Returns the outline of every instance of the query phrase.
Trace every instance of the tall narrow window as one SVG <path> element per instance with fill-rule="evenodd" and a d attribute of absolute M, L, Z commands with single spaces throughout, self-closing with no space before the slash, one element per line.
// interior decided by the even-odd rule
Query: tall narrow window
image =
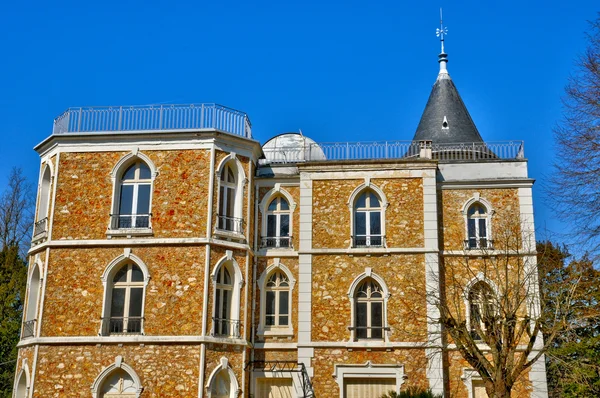
<path fill-rule="evenodd" d="M 40 285 L 40 275 L 38 266 L 34 265 L 28 289 L 27 309 L 26 311 L 22 337 L 25 338 L 35 336 L 35 330 L 37 314 L 37 309 Z"/>
<path fill-rule="evenodd" d="M 138 160 L 127 168 L 121 176 L 119 191 L 118 210 L 118 214 L 113 219 L 113 228 L 125 229 L 134 228 L 150 228 L 150 202 L 152 179 L 150 168 L 143 161 Z"/>
<path fill-rule="evenodd" d="M 290 284 L 286 275 L 282 271 L 278 270 L 271 274 L 266 284 L 265 291 L 266 296 L 265 319 L 265 327 L 267 328 L 288 327 L 289 323 L 290 305 Z"/>
<path fill-rule="evenodd" d="M 221 173 L 220 179 L 219 196 L 218 221 L 218 228 L 222 230 L 234 232 L 238 233 L 242 233 L 242 225 L 241 218 L 236 217 L 236 210 L 237 178 L 230 164 L 226 164 Z"/>
<path fill-rule="evenodd" d="M 230 398 L 232 390 L 231 385 L 231 380 L 227 369 L 222 369 L 215 375 L 211 383 L 210 390 L 210 398 Z"/>
<path fill-rule="evenodd" d="M 239 332 L 237 322 L 232 319 L 232 304 L 234 283 L 233 276 L 233 271 L 231 268 L 230 263 L 224 263 L 219 269 L 216 282 L 215 301 L 214 331 L 215 335 L 224 336 L 232 336 L 237 337 Z"/>
<path fill-rule="evenodd" d="M 356 200 L 354 207 L 354 226 L 353 247 L 383 246 L 382 225 L 382 207 L 381 202 L 377 195 L 372 190 L 365 190 Z"/>
<path fill-rule="evenodd" d="M 475 202 L 469 208 L 467 214 L 467 228 L 468 238 L 465 245 L 467 249 L 487 248 L 491 248 L 491 243 L 488 238 L 489 224 L 488 226 L 489 219 L 487 209 L 480 202 Z"/>
<path fill-rule="evenodd" d="M 51 176 L 50 167 L 46 166 L 42 179 L 39 196 L 39 202 L 38 209 L 35 226 L 34 227 L 34 238 L 47 232 L 48 224 L 48 216 L 50 197 Z"/>
<path fill-rule="evenodd" d="M 356 339 L 383 339 L 384 323 L 384 299 L 381 286 L 372 278 L 366 278 L 357 288 L 355 295 L 355 321 L 354 325 L 355 335 Z"/>
<path fill-rule="evenodd" d="M 483 281 L 479 281 L 472 286 L 468 295 L 470 330 L 472 335 L 475 340 L 481 340 L 483 335 L 488 329 L 492 325 L 495 314 L 494 295 L 493 291 L 489 285 Z"/>
<path fill-rule="evenodd" d="M 290 236 L 290 207 L 288 201 L 284 198 L 280 196 L 272 200 L 269 204 L 266 215 L 267 219 L 266 228 L 267 228 L 266 235 L 263 239 L 263 247 L 276 247 L 286 248 L 291 247 Z"/>
<path fill-rule="evenodd" d="M 143 309 L 144 285 L 144 276 L 142 270 L 135 264 L 129 263 L 124 265 L 117 271 L 112 280 L 112 284 L 110 294 L 110 314 L 108 319 L 105 319 L 105 332 L 109 334 L 132 333 L 141 333 L 143 321 L 142 313 Z"/>
<path fill-rule="evenodd" d="M 110 374 L 102 385 L 100 395 L 101 398 L 134 398 L 138 396 L 138 390 L 139 388 L 131 376 L 124 369 L 117 369 Z"/>
<path fill-rule="evenodd" d="M 28 389 L 27 382 L 27 377 L 24 370 L 21 373 L 17 384 L 15 393 L 14 397 L 17 398 L 26 398 L 27 396 Z"/>

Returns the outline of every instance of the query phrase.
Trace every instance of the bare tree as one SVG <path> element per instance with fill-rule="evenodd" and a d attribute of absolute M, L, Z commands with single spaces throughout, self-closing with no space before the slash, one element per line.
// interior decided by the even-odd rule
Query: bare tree
<path fill-rule="evenodd" d="M 600 253 L 600 46 L 600 13 L 595 21 L 590 22 L 590 33 L 587 34 L 588 46 L 585 52 L 576 61 L 575 70 L 568 82 L 563 100 L 563 119 L 554 130 L 557 147 L 557 159 L 554 172 L 550 179 L 549 198 L 559 217 L 573 227 L 572 232 L 576 234 L 578 244 L 589 243 L 588 249 Z"/>
<path fill-rule="evenodd" d="M 503 220 L 494 218 L 495 241 L 481 241 L 477 250 L 468 250 L 444 256 L 440 278 L 441 291 L 428 299 L 436 303 L 440 313 L 440 321 L 446 334 L 449 352 L 457 352 L 481 377 L 489 397 L 498 398 L 510 397 L 513 390 L 527 372 L 547 351 L 559 334 L 567 332 L 571 324 L 567 322 L 574 298 L 580 292 L 577 288 L 579 280 L 576 273 L 552 290 L 540 290 L 535 244 L 534 240 L 524 233 L 518 216 L 506 212 Z"/>
<path fill-rule="evenodd" d="M 13 168 L 8 179 L 8 183 L 7 187 L 0 197 L 0 249 L 16 246 L 20 248 L 23 259 L 29 247 L 29 241 L 31 237 L 31 230 L 33 223 L 33 191 L 30 184 L 29 185 L 20 168 Z"/>

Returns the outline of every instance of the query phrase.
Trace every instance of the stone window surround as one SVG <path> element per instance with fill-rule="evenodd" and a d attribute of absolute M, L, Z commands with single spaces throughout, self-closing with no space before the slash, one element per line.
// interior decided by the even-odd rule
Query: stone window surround
<path fill-rule="evenodd" d="M 274 187 L 265 194 L 258 206 L 260 212 L 262 216 L 261 219 L 261 233 L 259 237 L 266 236 L 267 226 L 267 210 L 271 201 L 280 196 L 287 200 L 289 207 L 289 222 L 290 240 L 293 235 L 293 217 L 297 204 L 290 193 L 286 189 L 282 188 L 280 183 L 276 183 Z M 288 250 L 292 249 L 292 245 L 290 241 L 290 248 L 269 248 L 269 250 Z"/>
<path fill-rule="evenodd" d="M 354 208 L 357 198 L 366 190 L 372 190 L 377 196 L 378 194 L 381 204 L 381 225 L 382 247 L 385 247 L 386 225 L 386 211 L 389 203 L 385 194 L 379 187 L 371 183 L 370 177 L 365 177 L 364 182 L 354 189 L 347 203 L 350 213 L 350 226 L 351 236 L 349 249 L 356 250 L 363 250 L 366 248 L 354 248 L 352 237 L 355 235 L 354 214 Z"/>
<path fill-rule="evenodd" d="M 368 361 L 364 364 L 335 364 L 333 376 L 339 386 L 339 397 L 343 398 L 344 394 L 344 380 L 350 378 L 394 378 L 396 381 L 396 392 L 400 392 L 401 387 L 407 377 L 404 373 L 404 365 L 400 364 L 374 364 Z"/>
<path fill-rule="evenodd" d="M 388 325 L 387 308 L 388 299 L 391 295 L 387 286 L 383 278 L 373 272 L 370 267 L 365 268 L 365 272 L 356 277 L 352 283 L 347 294 L 350 300 L 351 306 L 351 314 L 350 325 L 355 327 L 355 318 L 356 296 L 357 289 L 364 280 L 368 278 L 374 279 L 381 287 L 383 295 L 383 342 L 389 342 L 389 332 L 387 329 Z M 355 331 L 351 328 L 349 343 L 353 343 L 357 341 L 355 335 Z"/>
<path fill-rule="evenodd" d="M 499 291 L 497 285 L 489 279 L 481 272 L 480 272 L 465 285 L 464 296 L 463 298 L 465 307 L 465 318 L 467 330 L 471 331 L 471 320 L 470 301 L 469 296 L 471 291 L 473 287 L 482 282 L 488 285 L 491 290 L 496 297 L 499 297 Z"/>
<path fill-rule="evenodd" d="M 153 190 L 154 182 L 158 174 L 158 170 L 150 158 L 146 155 L 141 153 L 138 148 L 122 157 L 115 165 L 110 174 L 113 185 L 113 190 L 111 206 L 111 214 L 118 214 L 119 204 L 119 199 L 121 188 L 120 177 L 126 171 L 129 166 L 138 161 L 144 162 L 150 168 L 151 176 L 149 206 L 149 213 L 152 214 Z M 113 229 L 113 221 L 110 216 L 106 234 L 108 238 L 115 236 L 128 236 L 126 237 L 152 235 L 151 217 L 149 228 L 139 228 Z"/>
<path fill-rule="evenodd" d="M 143 390 L 140 378 L 132 367 L 123 362 L 123 358 L 121 356 L 117 356 L 114 363 L 106 367 L 96 378 L 94 382 L 91 387 L 92 397 L 95 398 L 100 398 L 102 393 L 100 390 L 104 381 L 108 378 L 113 371 L 117 369 L 121 369 L 128 373 L 131 377 L 137 387 L 136 397 L 140 397 Z"/>
<path fill-rule="evenodd" d="M 147 286 L 150 280 L 150 276 L 148 268 L 144 262 L 138 257 L 132 253 L 130 248 L 125 248 L 124 253 L 111 261 L 107 266 L 101 277 L 102 282 L 104 289 L 102 311 L 102 320 L 110 317 L 110 313 L 112 292 L 112 279 L 118 270 L 126 263 L 132 262 L 138 266 L 144 275 L 143 287 L 144 291 L 142 298 L 142 311 L 141 318 L 144 319 L 145 309 L 145 302 Z M 109 335 L 104 332 L 104 322 L 100 322 L 99 336 Z M 144 322 L 142 322 L 140 332 L 142 336 L 144 333 Z"/>
<path fill-rule="evenodd" d="M 238 382 L 234 372 L 230 366 L 227 358 L 221 356 L 220 363 L 211 373 L 207 380 L 208 380 L 205 387 L 206 391 L 206 398 L 212 398 L 211 386 L 215 379 L 217 375 L 221 370 L 225 370 L 228 372 L 230 381 L 230 398 L 234 398 L 239 396 L 240 390 Z"/>
<path fill-rule="evenodd" d="M 296 282 L 296 280 L 290 270 L 285 265 L 280 262 L 280 258 L 275 258 L 272 264 L 267 267 L 263 272 L 257 282 L 258 287 L 260 291 L 260 312 L 259 323 L 257 333 L 260 336 L 290 336 L 294 334 L 292 319 L 293 321 L 293 292 Z M 282 272 L 287 276 L 289 283 L 289 321 L 287 327 L 266 327 L 265 324 L 266 313 L 265 309 L 266 305 L 266 288 L 265 288 L 269 275 L 278 270 Z"/>
<path fill-rule="evenodd" d="M 465 240 L 469 241 L 468 222 L 469 219 L 468 214 L 469 209 L 473 204 L 478 203 L 485 207 L 487 211 L 486 226 L 487 237 L 485 238 L 489 241 L 493 241 L 492 226 L 492 219 L 495 213 L 494 209 L 490 202 L 485 199 L 481 197 L 479 192 L 474 192 L 472 197 L 465 202 L 461 208 L 461 212 L 463 216 L 465 228 Z"/>
<path fill-rule="evenodd" d="M 247 178 L 242 164 L 237 157 L 236 152 L 231 152 L 221 160 L 216 170 L 216 181 L 218 182 L 217 193 L 217 213 L 222 199 L 220 196 L 221 175 L 224 170 L 226 165 L 230 166 L 232 170 L 236 175 L 236 182 L 237 186 L 235 192 L 234 218 L 235 217 L 243 220 L 243 201 L 245 188 L 249 180 Z M 212 233 L 218 237 L 231 238 L 238 240 L 245 240 L 245 234 L 243 224 L 241 233 L 232 231 L 228 231 L 218 228 L 218 216 Z"/>
<path fill-rule="evenodd" d="M 225 263 L 230 262 L 233 273 L 233 279 L 232 283 L 233 287 L 231 303 L 231 311 L 230 313 L 231 321 L 240 321 L 240 314 L 241 292 L 244 282 L 243 276 L 238 263 L 233 257 L 233 252 L 230 250 L 226 250 L 226 255 L 219 260 L 213 269 L 210 275 L 213 285 L 213 292 L 212 313 L 214 318 L 216 311 L 217 280 L 220 268 Z M 211 335 L 214 336 L 216 324 L 213 320 L 211 328 Z M 241 333 L 241 326 L 240 324 L 239 332 Z"/>
<path fill-rule="evenodd" d="M 27 296 L 26 308 L 23 319 L 25 321 L 34 321 L 38 318 L 42 284 L 43 280 L 42 265 L 38 259 L 33 262 L 27 284 Z M 34 280 L 35 272 L 37 272 L 37 291 L 32 290 Z M 34 330 L 33 337 L 37 336 L 37 325 L 34 324 Z"/>
<path fill-rule="evenodd" d="M 21 370 L 17 374 L 15 380 L 13 389 L 15 393 L 14 397 L 18 398 L 25 397 L 29 397 L 31 385 L 30 373 L 27 358 L 22 360 Z M 22 377 L 25 377 L 25 389 L 24 394 L 20 395 L 21 391 L 18 388 Z"/>

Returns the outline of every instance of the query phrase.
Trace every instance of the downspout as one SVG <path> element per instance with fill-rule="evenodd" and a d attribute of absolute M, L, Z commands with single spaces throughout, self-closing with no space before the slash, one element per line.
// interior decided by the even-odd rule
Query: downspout
<path fill-rule="evenodd" d="M 249 277 L 250 247 L 249 244 L 246 253 L 245 276 L 246 283 L 245 290 L 244 322 L 245 328 L 245 333 L 247 336 L 248 328 L 252 331 L 252 325 L 248 326 L 248 307 L 249 289 L 253 288 L 253 279 L 251 283 Z M 253 161 L 250 159 L 248 166 L 248 196 L 247 209 L 246 213 L 249 221 L 250 221 L 251 211 L 251 206 L 252 190 L 254 182 L 253 178 L 252 169 Z M 247 362 L 247 349 L 244 348 L 242 357 L 242 388 L 245 389 L 246 375 L 245 366 Z M 246 229 L 246 235 L 249 239 L 251 233 L 250 228 L 250 222 L 247 222 Z M 253 223 L 257 223 L 255 219 Z"/>

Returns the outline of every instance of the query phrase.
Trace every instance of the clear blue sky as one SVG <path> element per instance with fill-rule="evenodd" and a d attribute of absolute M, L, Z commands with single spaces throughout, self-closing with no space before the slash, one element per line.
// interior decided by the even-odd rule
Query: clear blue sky
<path fill-rule="evenodd" d="M 585 48 L 586 21 L 595 18 L 600 8 L 598 1 L 424 1 L 337 1 L 259 2 L 239 1 L 109 1 L 43 2 L 5 2 L 0 15 L 0 43 L 3 59 L 0 64 L 2 139 L 0 150 L 0 192 L 12 165 L 22 167 L 30 180 L 37 184 L 39 159 L 32 147 L 51 134 L 52 120 L 69 106 L 215 102 L 247 112 L 252 120 L 254 137 L 262 142 L 277 133 L 301 130 L 316 141 L 377 140 L 411 140 L 437 73 L 439 6 L 444 7 L 444 23 L 450 30 L 445 44 L 449 57 L 449 71 L 485 141 L 524 139 L 531 177 L 538 179 L 535 190 L 537 228 L 562 229 L 543 202 L 542 183 L 551 169 L 553 154 L 552 128 L 561 115 L 560 97 L 576 56 Z"/>

